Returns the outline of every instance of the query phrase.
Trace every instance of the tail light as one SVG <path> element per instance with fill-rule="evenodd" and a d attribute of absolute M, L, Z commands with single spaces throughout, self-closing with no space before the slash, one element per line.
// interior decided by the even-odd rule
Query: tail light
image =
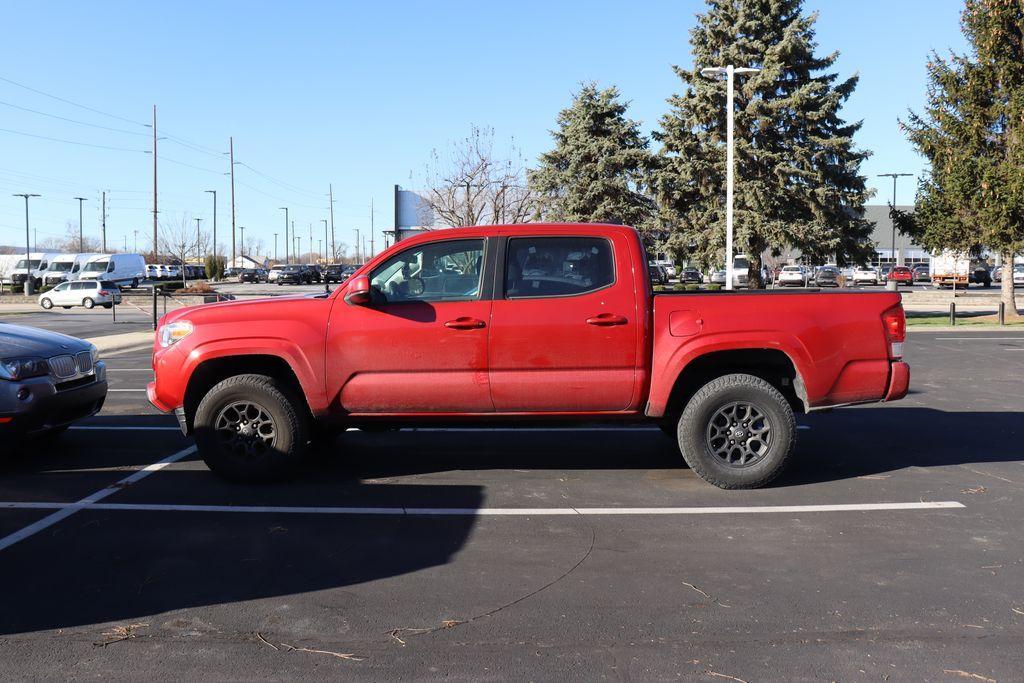
<path fill-rule="evenodd" d="M 904 311 L 901 305 L 897 304 L 884 312 L 881 317 L 886 336 L 889 352 L 890 359 L 897 360 L 902 358 L 903 354 L 903 346 L 906 335 L 906 323 Z"/>
<path fill-rule="evenodd" d="M 109 291 L 100 289 L 98 293 L 101 296 L 107 296 L 109 295 Z"/>

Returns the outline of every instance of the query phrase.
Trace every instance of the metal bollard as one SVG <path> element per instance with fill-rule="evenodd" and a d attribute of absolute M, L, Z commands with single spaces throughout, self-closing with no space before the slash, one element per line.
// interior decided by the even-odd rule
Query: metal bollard
<path fill-rule="evenodd" d="M 998 308 L 998 323 L 1001 327 L 1005 325 L 1005 302 L 1000 301 Z"/>
<path fill-rule="evenodd" d="M 950 302 L 949 313 L 950 325 L 955 327 L 956 321 L 956 307 L 955 302 Z"/>

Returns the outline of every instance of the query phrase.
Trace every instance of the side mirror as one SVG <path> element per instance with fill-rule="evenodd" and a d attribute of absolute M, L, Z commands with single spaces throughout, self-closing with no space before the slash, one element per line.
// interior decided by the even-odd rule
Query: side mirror
<path fill-rule="evenodd" d="M 371 297 L 370 282 L 368 276 L 359 276 L 348 281 L 346 293 L 344 299 L 349 305 L 365 305 L 371 302 Z"/>

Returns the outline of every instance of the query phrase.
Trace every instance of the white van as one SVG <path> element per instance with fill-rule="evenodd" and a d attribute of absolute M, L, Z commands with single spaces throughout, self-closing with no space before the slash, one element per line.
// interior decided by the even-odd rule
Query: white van
<path fill-rule="evenodd" d="M 59 253 L 49 252 L 31 252 L 27 260 L 23 257 L 16 263 L 9 277 L 15 287 L 22 287 L 26 279 L 26 272 L 30 271 L 34 282 L 34 287 L 39 288 L 42 283 L 42 276 L 49 266 L 49 260 L 63 255 Z"/>
<path fill-rule="evenodd" d="M 89 258 L 102 254 L 88 253 L 81 254 L 62 254 L 51 259 L 48 268 L 42 273 L 42 284 L 46 286 L 55 286 L 65 281 L 77 279 L 82 266 Z"/>
<path fill-rule="evenodd" d="M 93 280 L 98 279 L 115 283 L 122 286 L 126 285 L 135 288 L 145 277 L 146 263 L 140 254 L 120 254 L 99 255 L 88 259 L 82 267 L 78 280 Z"/>

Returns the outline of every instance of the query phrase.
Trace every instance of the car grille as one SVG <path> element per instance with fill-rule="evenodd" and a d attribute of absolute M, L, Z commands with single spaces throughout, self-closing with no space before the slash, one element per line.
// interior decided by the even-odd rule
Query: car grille
<path fill-rule="evenodd" d="M 66 379 L 75 377 L 77 375 L 85 375 L 93 372 L 93 365 L 91 351 L 83 351 L 73 356 L 69 354 L 52 357 L 48 361 L 51 372 L 54 376 L 60 379 Z"/>
<path fill-rule="evenodd" d="M 59 378 L 69 378 L 74 376 L 78 372 L 77 368 L 77 364 L 74 357 L 70 355 L 61 355 L 49 359 L 48 363 L 53 375 Z"/>

